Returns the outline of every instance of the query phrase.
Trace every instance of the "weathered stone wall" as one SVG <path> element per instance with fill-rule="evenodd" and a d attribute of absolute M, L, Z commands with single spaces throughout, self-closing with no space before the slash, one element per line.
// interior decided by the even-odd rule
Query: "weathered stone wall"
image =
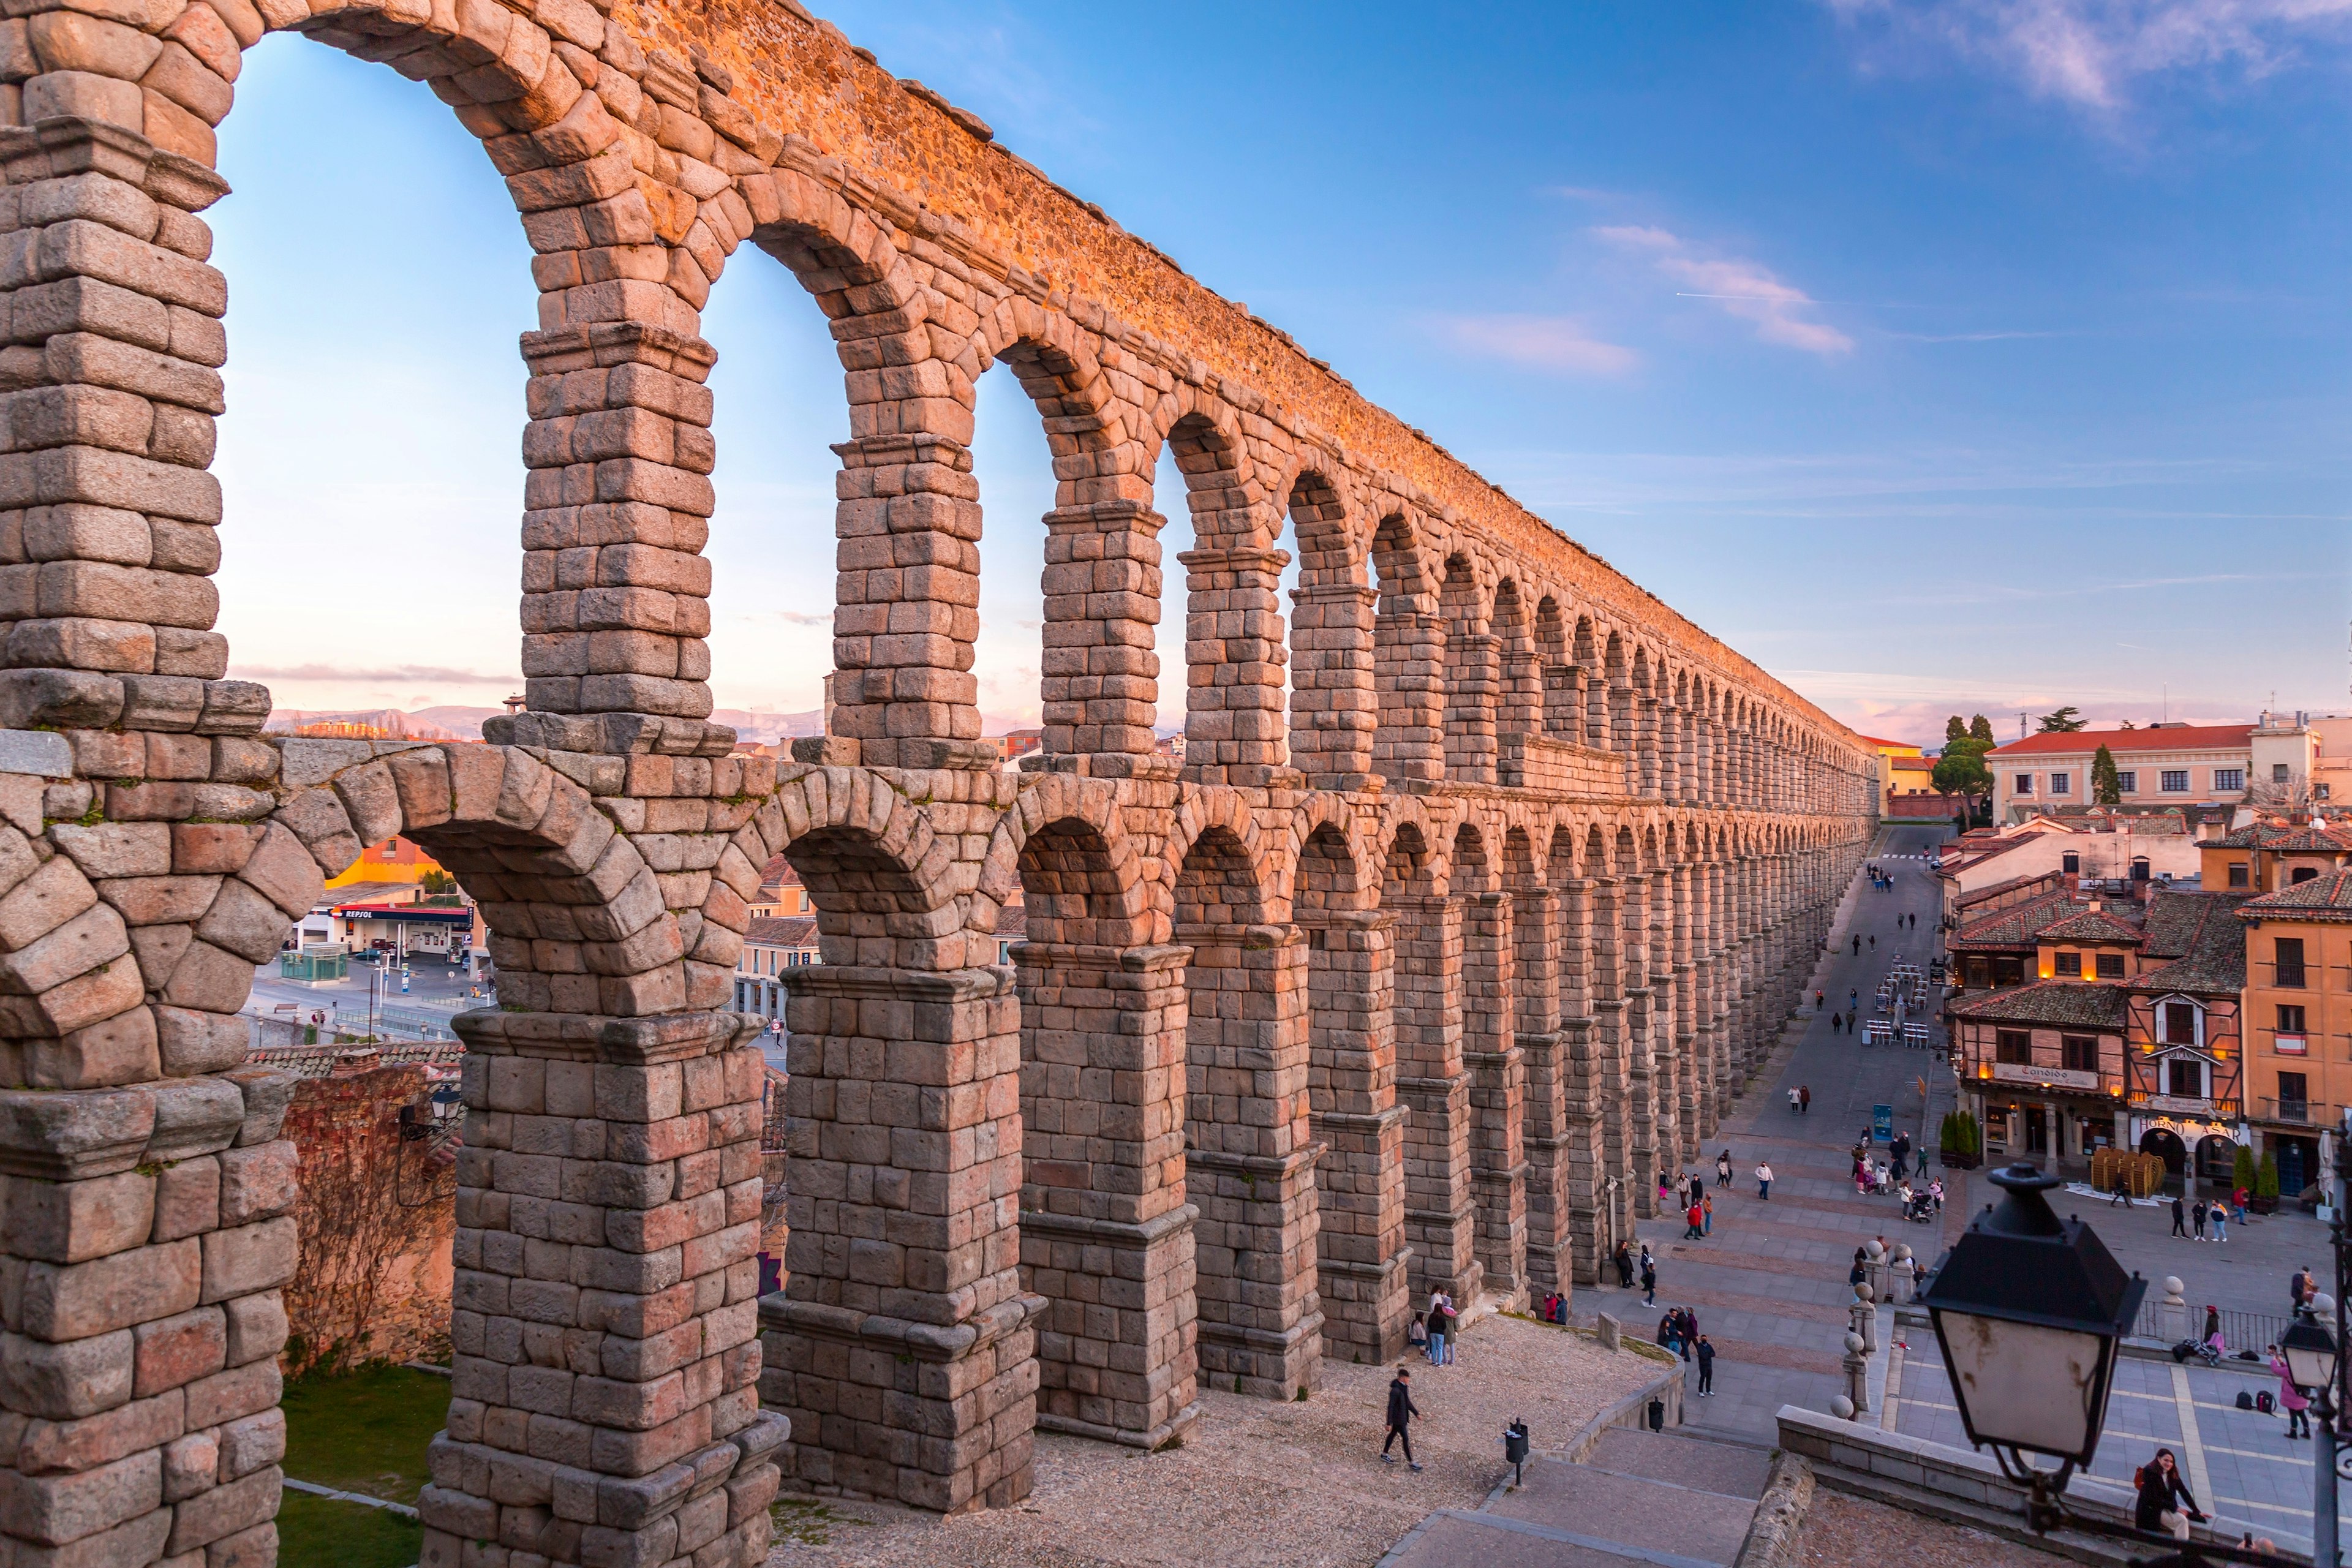
<path fill-rule="evenodd" d="M 955 1510 L 1022 1498 L 1036 1426 L 1156 1447 L 1196 1419 L 1201 1378 L 1277 1398 L 1313 1384 L 1321 1356 L 1394 1354 L 1415 1292 L 1503 1297 L 1591 1278 L 1674 1162 L 1693 1157 L 1770 1042 L 1876 813 L 1874 760 L 1850 733 L 1526 512 L 1298 350 L 799 10 L 557 0 L 27 0 L 0 29 L 0 1170 L 10 1188 L 0 1270 L 0 1527 L 16 1561 L 219 1568 L 273 1559 L 280 1289 L 294 1266 L 282 1078 L 240 1068 L 251 969 L 361 847 L 399 833 L 423 843 L 483 904 L 503 1007 L 469 1016 L 450 1321 L 456 1395 L 423 1500 L 426 1563 L 750 1563 L 779 1480 Z M 246 47 L 292 28 L 425 82 L 486 144 L 535 250 L 521 534 L 525 708 L 472 747 L 261 739 L 268 692 L 229 679 L 212 582 L 224 506 L 210 465 L 228 281 L 208 264 L 214 144 Z M 835 730 L 779 768 L 708 721 L 711 402 L 700 307 L 743 243 L 792 268 L 832 323 L 851 412 L 836 509 Z M 1045 750 L 1006 775 L 980 742 L 972 668 L 981 504 L 969 456 L 975 379 L 1002 360 L 1037 404 L 1060 486 L 1045 526 Z M 783 853 L 813 891 L 824 963 L 792 973 L 786 1289 L 758 1302 L 761 1062 L 727 1002 L 760 867 Z M 1172 448 L 1199 542 L 1182 567 L 1189 752 L 1182 769 L 1151 752 L 1165 579 L 1151 474 Z M 1020 888 L 1028 939 L 997 968 L 995 914 Z"/>

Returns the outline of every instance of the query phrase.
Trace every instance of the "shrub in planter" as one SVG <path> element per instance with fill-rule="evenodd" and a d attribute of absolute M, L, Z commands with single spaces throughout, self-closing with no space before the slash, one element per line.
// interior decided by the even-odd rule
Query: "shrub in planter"
<path fill-rule="evenodd" d="M 2234 1152 L 2232 1165 L 2232 1192 L 2242 1188 L 2251 1195 L 2254 1194 L 2257 1185 L 2257 1169 L 2254 1155 L 2249 1147 L 2241 1144 Z"/>

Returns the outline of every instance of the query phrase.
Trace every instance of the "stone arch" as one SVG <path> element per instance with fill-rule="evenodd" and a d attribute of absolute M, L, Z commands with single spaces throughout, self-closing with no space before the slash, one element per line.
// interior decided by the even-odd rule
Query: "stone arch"
<path fill-rule="evenodd" d="M 1496 638 L 1490 628 L 1486 574 L 1469 552 L 1457 548 L 1447 556 L 1440 589 L 1440 608 L 1444 619 L 1444 739 L 1445 777 L 1451 781 L 1492 784 L 1496 777 L 1496 726 L 1500 678 Z"/>
<path fill-rule="evenodd" d="M 1299 585 L 1292 593 L 1288 737 L 1291 760 L 1317 788 L 1360 788 L 1370 776 L 1380 704 L 1375 678 L 1375 613 L 1378 593 L 1366 580 L 1363 542 L 1351 512 L 1345 470 L 1325 466 L 1319 458 L 1315 464 L 1302 463 L 1286 481 L 1287 508 L 1300 556 Z"/>
<path fill-rule="evenodd" d="M 1545 694 L 1539 651 L 1528 605 L 1517 581 L 1506 576 L 1495 588 L 1490 623 L 1496 638 L 1499 681 L 1497 723 L 1498 734 L 1535 735 L 1543 729 Z"/>

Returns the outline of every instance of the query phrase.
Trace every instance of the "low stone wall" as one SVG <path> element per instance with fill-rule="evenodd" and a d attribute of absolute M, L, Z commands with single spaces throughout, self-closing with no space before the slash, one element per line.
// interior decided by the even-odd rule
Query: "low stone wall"
<path fill-rule="evenodd" d="M 1606 1430 L 1619 1427 L 1648 1429 L 1647 1407 L 1653 1399 L 1662 1399 L 1665 1405 L 1662 1426 L 1668 1430 L 1683 1424 L 1685 1368 L 1679 1362 L 1599 1412 L 1555 1454 L 1568 1462 L 1580 1462 L 1590 1454 Z"/>

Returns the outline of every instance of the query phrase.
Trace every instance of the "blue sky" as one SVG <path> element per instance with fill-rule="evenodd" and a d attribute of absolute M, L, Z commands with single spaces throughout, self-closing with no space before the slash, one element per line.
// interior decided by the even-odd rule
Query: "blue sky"
<path fill-rule="evenodd" d="M 2352 0 L 1839 0 L 1761 5 L 1187 5 L 851 0 L 816 7 L 900 75 L 919 78 L 992 122 L 1001 140 L 1252 309 L 1666 601 L 1859 729 L 1933 741 L 1946 714 L 2076 704 L 2095 717 L 2227 719 L 2269 704 L 2347 711 L 2352 191 L 2347 172 Z M 231 293 L 223 620 L 236 666 L 297 708 L 486 704 L 514 689 L 522 372 L 514 338 L 536 320 L 521 232 L 487 157 L 426 89 L 299 38 L 275 37 L 251 53 L 221 145 L 233 194 L 210 212 Z M 838 370 L 818 313 L 782 268 L 746 250 L 714 291 L 704 330 L 719 349 L 714 689 L 722 707 L 809 709 L 829 656 L 832 454 L 845 431 Z M 1052 481 L 1035 420 L 1001 369 L 983 380 L 976 461 L 984 503 L 982 707 L 1009 721 L 1034 715 L 1038 542 Z M 1175 644 L 1163 638 L 1165 711 L 1181 700 Z"/>

